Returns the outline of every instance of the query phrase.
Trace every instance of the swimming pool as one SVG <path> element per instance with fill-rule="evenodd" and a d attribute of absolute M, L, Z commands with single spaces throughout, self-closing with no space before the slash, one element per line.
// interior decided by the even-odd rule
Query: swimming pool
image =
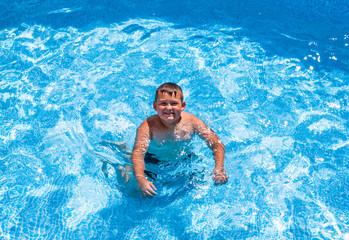
<path fill-rule="evenodd" d="M 271 1 L 267 0 L 259 1 L 64 1 L 31 0 L 27 1 L 0 1 L 0 78 L 1 129 L 0 138 L 0 239 L 342 239 L 349 230 L 349 173 L 348 168 L 349 66 L 349 7 L 347 1 Z M 177 82 L 183 89 L 188 111 L 202 118 L 220 137 L 226 147 L 226 164 L 229 180 L 224 186 L 214 186 L 211 177 L 214 162 L 210 152 L 202 141 L 194 138 L 193 151 L 199 156 L 196 160 L 179 167 L 186 174 L 165 186 L 159 186 L 159 196 L 148 200 L 126 194 L 111 167 L 107 169 L 111 175 L 107 179 L 101 169 L 103 159 L 124 165 L 122 154 L 101 144 L 101 140 L 126 141 L 129 147 L 133 145 L 136 129 L 145 117 L 155 114 L 151 106 L 157 86 L 166 81 Z"/>

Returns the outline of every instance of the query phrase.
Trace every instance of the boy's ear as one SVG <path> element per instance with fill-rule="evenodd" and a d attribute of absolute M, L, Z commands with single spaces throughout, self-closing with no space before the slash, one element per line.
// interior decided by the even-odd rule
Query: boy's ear
<path fill-rule="evenodd" d="M 184 111 L 186 107 L 186 102 L 183 101 L 182 104 L 182 109 L 180 110 Z"/>
<path fill-rule="evenodd" d="M 153 107 L 155 111 L 157 111 L 156 106 L 156 101 L 153 102 Z"/>

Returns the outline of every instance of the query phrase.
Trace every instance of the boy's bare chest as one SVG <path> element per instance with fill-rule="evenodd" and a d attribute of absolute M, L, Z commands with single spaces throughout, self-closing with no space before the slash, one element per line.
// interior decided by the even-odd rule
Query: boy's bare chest
<path fill-rule="evenodd" d="M 174 129 L 167 129 L 163 128 L 153 129 L 152 134 L 152 139 L 163 141 L 182 141 L 191 139 L 191 138 L 194 133 L 194 129 L 191 127 L 187 125 L 178 124 Z"/>

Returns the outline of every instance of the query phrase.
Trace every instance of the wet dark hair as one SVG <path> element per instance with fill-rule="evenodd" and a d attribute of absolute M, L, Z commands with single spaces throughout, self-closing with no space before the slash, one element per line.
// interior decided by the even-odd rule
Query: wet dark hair
<path fill-rule="evenodd" d="M 178 93 L 180 97 L 180 99 L 183 103 L 183 94 L 182 90 L 178 85 L 174 83 L 168 82 L 169 83 L 165 83 L 161 85 L 160 85 L 156 91 L 155 97 L 155 101 L 159 100 L 158 99 L 159 93 L 163 93 L 165 92 L 171 95 L 171 97 L 173 93 L 176 97 Z"/>

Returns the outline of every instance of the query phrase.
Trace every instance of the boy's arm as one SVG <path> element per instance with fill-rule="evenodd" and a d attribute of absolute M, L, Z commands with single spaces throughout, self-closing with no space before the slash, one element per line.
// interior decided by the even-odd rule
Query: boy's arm
<path fill-rule="evenodd" d="M 218 137 L 202 120 L 195 117 L 194 122 L 195 130 L 198 135 L 203 139 L 204 139 L 213 152 L 214 157 L 215 161 L 215 167 L 213 171 L 213 175 L 212 175 L 215 180 L 215 184 L 219 184 L 224 183 L 228 180 L 228 178 L 224 169 L 225 148 L 223 144 Z"/>
<path fill-rule="evenodd" d="M 157 194 L 154 190 L 156 190 L 156 188 L 153 184 L 153 183 L 147 180 L 144 173 L 145 167 L 144 161 L 144 157 L 148 149 L 150 140 L 149 125 L 147 121 L 144 121 L 138 129 L 137 132 L 136 140 L 134 146 L 132 154 L 132 160 L 134 172 L 138 185 L 142 193 L 143 197 L 150 196 Z"/>

